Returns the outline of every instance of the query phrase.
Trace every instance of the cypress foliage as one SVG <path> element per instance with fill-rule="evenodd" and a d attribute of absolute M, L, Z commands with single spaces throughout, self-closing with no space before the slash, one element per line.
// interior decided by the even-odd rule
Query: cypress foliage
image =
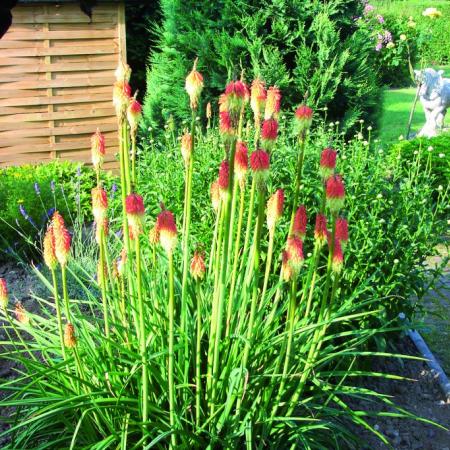
<path fill-rule="evenodd" d="M 377 107 L 380 91 L 375 70 L 373 50 L 367 31 L 359 28 L 353 19 L 362 13 L 361 0 L 229 0 L 161 0 L 163 22 L 156 30 L 160 42 L 150 55 L 147 76 L 147 93 L 144 106 L 144 116 L 149 124 L 153 125 L 167 119 L 171 114 L 177 121 L 189 116 L 189 107 L 184 94 L 184 79 L 191 67 L 195 57 L 199 56 L 199 69 L 205 76 L 204 104 L 217 96 L 229 79 L 240 76 L 240 67 L 251 67 L 252 73 L 245 73 L 247 81 L 259 74 L 269 85 L 276 82 L 283 92 L 283 105 L 285 109 L 300 103 L 307 92 L 309 105 L 318 108 L 328 107 L 328 116 L 350 126 L 359 118 L 371 118 Z"/>

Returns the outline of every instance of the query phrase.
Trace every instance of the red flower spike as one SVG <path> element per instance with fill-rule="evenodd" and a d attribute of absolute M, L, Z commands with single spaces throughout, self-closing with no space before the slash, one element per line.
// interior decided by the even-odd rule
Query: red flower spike
<path fill-rule="evenodd" d="M 242 189 L 244 184 L 248 168 L 248 150 L 246 145 L 242 141 L 238 141 L 236 145 L 236 149 L 234 163 L 234 170 L 236 178 Z"/>
<path fill-rule="evenodd" d="M 225 139 L 230 137 L 234 135 L 234 131 L 230 114 L 228 111 L 221 111 L 219 114 L 219 126 L 220 132 L 224 137 Z"/>
<path fill-rule="evenodd" d="M 302 134 L 310 128 L 312 122 L 313 110 L 305 105 L 300 105 L 295 112 L 295 128 L 297 133 Z"/>
<path fill-rule="evenodd" d="M 227 100 L 228 109 L 230 113 L 236 116 L 240 113 L 241 109 L 244 104 L 248 99 L 248 89 L 245 83 L 239 80 L 237 81 L 232 81 L 226 86 L 225 93 Z"/>
<path fill-rule="evenodd" d="M 293 230 L 293 235 L 298 237 L 303 240 L 306 234 L 307 222 L 307 218 L 306 209 L 304 205 L 300 205 L 302 206 L 299 206 L 296 212 L 294 217 Z"/>
<path fill-rule="evenodd" d="M 322 245 L 324 244 L 327 239 L 327 220 L 325 215 L 319 213 L 316 217 L 315 227 L 314 234 L 315 239 Z"/>
<path fill-rule="evenodd" d="M 219 114 L 222 112 L 229 112 L 228 101 L 228 96 L 224 93 L 219 96 L 218 105 L 219 103 Z"/>
<path fill-rule="evenodd" d="M 177 240 L 177 230 L 174 217 L 172 213 L 168 210 L 164 210 L 158 215 L 156 225 L 157 230 L 159 234 L 160 242 L 161 245 L 168 255 L 172 254 L 175 248 Z"/>
<path fill-rule="evenodd" d="M 268 119 L 263 122 L 262 126 L 261 135 L 262 141 L 264 148 L 270 151 L 273 147 L 277 138 L 278 132 L 278 122 L 274 119 Z"/>
<path fill-rule="evenodd" d="M 6 281 L 4 278 L 0 278 L 0 309 L 4 310 L 7 308 L 8 302 L 8 290 Z"/>
<path fill-rule="evenodd" d="M 268 88 L 266 101 L 264 118 L 267 120 L 273 118 L 277 119 L 280 110 L 281 100 L 281 93 L 278 87 L 274 86 Z"/>
<path fill-rule="evenodd" d="M 265 87 L 264 82 L 258 78 L 252 82 L 251 87 L 251 107 L 253 111 L 255 118 L 259 118 L 263 110 L 267 95 Z"/>
<path fill-rule="evenodd" d="M 185 83 L 185 88 L 190 98 L 190 103 L 191 109 L 196 109 L 198 105 L 198 101 L 200 96 L 203 89 L 203 76 L 196 70 L 197 62 L 197 58 L 194 62 L 193 68 L 186 78 Z"/>
<path fill-rule="evenodd" d="M 335 237 L 342 245 L 345 245 L 348 241 L 348 223 L 346 219 L 342 217 L 340 217 L 336 219 Z"/>
<path fill-rule="evenodd" d="M 196 251 L 195 250 L 193 258 L 191 260 L 190 271 L 193 278 L 198 281 L 203 279 L 206 271 L 205 261 L 203 256 L 200 252 Z"/>
<path fill-rule="evenodd" d="M 287 240 L 286 246 L 286 250 L 288 254 L 289 258 L 289 264 L 294 273 L 294 276 L 298 274 L 302 266 L 304 261 L 303 250 L 303 243 L 299 238 L 294 236 L 290 236 Z"/>
<path fill-rule="evenodd" d="M 344 206 L 345 194 L 345 189 L 343 181 L 340 175 L 336 175 L 329 177 L 326 183 L 326 200 L 328 206 L 332 212 L 336 212 L 340 210 Z"/>
<path fill-rule="evenodd" d="M 131 193 L 126 198 L 125 204 L 128 223 L 130 236 L 131 239 L 136 239 L 142 231 L 143 225 L 143 217 L 145 212 L 145 208 L 143 203 L 143 199 L 139 194 Z"/>
<path fill-rule="evenodd" d="M 343 265 L 343 252 L 341 244 L 339 240 L 335 239 L 333 254 L 332 263 L 332 271 L 335 273 L 340 273 L 342 269 Z"/>
<path fill-rule="evenodd" d="M 92 135 L 91 140 L 91 151 L 92 163 L 95 169 L 98 170 L 100 169 L 103 163 L 104 157 L 106 152 L 105 147 L 105 138 L 97 127 L 97 131 Z"/>
<path fill-rule="evenodd" d="M 130 101 L 130 103 L 127 110 L 127 119 L 130 126 L 131 132 L 135 133 L 138 127 L 142 114 L 142 107 L 140 103 L 134 98 Z"/>
<path fill-rule="evenodd" d="M 337 152 L 331 148 L 326 148 L 321 152 L 320 167 L 320 174 L 323 179 L 326 180 L 333 175 L 336 166 L 336 162 Z"/>
<path fill-rule="evenodd" d="M 270 232 L 274 232 L 276 223 L 281 217 L 283 212 L 284 198 L 284 192 L 282 189 L 278 189 L 269 199 L 267 205 L 267 225 Z"/>
<path fill-rule="evenodd" d="M 250 157 L 250 165 L 254 174 L 257 183 L 260 189 L 265 185 L 266 179 L 269 173 L 270 161 L 270 155 L 265 151 L 260 149 L 253 152 Z"/>
<path fill-rule="evenodd" d="M 96 187 L 91 190 L 92 205 L 92 209 L 94 218 L 97 223 L 101 223 L 105 216 L 108 205 L 108 199 L 106 191 L 100 187 Z"/>
<path fill-rule="evenodd" d="M 223 193 L 227 191 L 229 186 L 229 164 L 227 160 L 223 160 L 220 165 L 219 169 L 219 173 L 218 180 L 219 187 L 222 192 Z"/>
<path fill-rule="evenodd" d="M 67 262 L 69 256 L 71 243 L 71 237 L 65 225 L 64 220 L 57 210 L 53 215 L 51 225 L 53 229 L 55 241 L 55 254 L 57 259 L 61 266 L 65 266 Z"/>

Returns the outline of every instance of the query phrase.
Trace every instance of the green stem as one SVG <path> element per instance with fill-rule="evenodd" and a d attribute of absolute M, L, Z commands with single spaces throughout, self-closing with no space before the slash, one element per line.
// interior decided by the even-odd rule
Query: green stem
<path fill-rule="evenodd" d="M 55 270 L 51 269 L 52 278 L 54 290 L 55 306 L 57 318 L 58 330 L 59 334 L 62 353 L 64 360 L 66 359 L 66 355 L 64 341 L 63 323 L 62 322 L 61 308 L 58 290 L 57 280 Z"/>
<path fill-rule="evenodd" d="M 295 215 L 297 207 L 300 188 L 302 176 L 304 157 L 305 144 L 306 140 L 305 136 L 300 136 L 299 139 L 300 145 L 300 149 L 297 162 L 296 172 L 296 176 L 294 194 L 292 206 L 291 218 L 289 230 L 289 235 L 292 233 L 294 222 Z"/>
<path fill-rule="evenodd" d="M 138 306 L 139 316 L 139 335 L 140 355 L 142 363 L 142 385 L 141 389 L 142 395 L 142 410 L 143 434 L 145 437 L 148 418 L 148 375 L 146 343 L 146 337 L 145 314 L 144 301 L 142 291 L 141 255 L 140 241 L 138 236 L 136 236 L 136 261 L 137 283 Z"/>
<path fill-rule="evenodd" d="M 168 331 L 169 335 L 168 344 L 168 379 L 169 401 L 169 417 L 171 432 L 172 432 L 171 437 L 170 449 L 177 449 L 177 444 L 175 432 L 175 394 L 174 371 L 174 292 L 174 277 L 173 256 L 171 252 L 168 256 L 169 274 L 169 290 L 168 313 L 169 327 Z"/>
<path fill-rule="evenodd" d="M 253 178 L 250 193 L 249 206 L 245 236 L 244 244 L 240 268 L 240 271 L 242 271 L 244 263 L 245 262 L 248 249 L 250 240 L 251 229 L 252 225 L 253 213 L 254 205 L 254 201 L 256 186 L 256 181 L 254 177 Z"/>
<path fill-rule="evenodd" d="M 131 137 L 132 150 L 131 155 L 131 166 L 132 164 L 131 171 L 132 169 L 131 180 L 132 186 L 136 186 L 137 182 L 136 177 L 136 132 L 133 131 Z"/>
<path fill-rule="evenodd" d="M 197 323 L 196 356 L 196 425 L 198 428 L 200 424 L 201 410 L 201 350 L 202 328 L 201 300 L 201 291 L 199 282 L 197 280 L 196 285 L 197 314 Z"/>
<path fill-rule="evenodd" d="M 229 298 L 228 308 L 227 312 L 226 331 L 225 335 L 228 336 L 230 331 L 232 310 L 234 298 L 234 292 L 236 284 L 237 273 L 237 269 L 239 261 L 239 255 L 240 245 L 242 226 L 245 204 L 245 190 L 241 185 L 240 194 L 240 203 L 238 219 L 237 231 L 234 249 L 233 264 L 231 280 L 231 284 Z"/>
<path fill-rule="evenodd" d="M 274 241 L 275 229 L 269 231 L 269 240 L 267 256 L 265 274 L 262 293 L 261 295 L 261 299 L 264 300 L 268 284 L 269 279 L 272 260 L 273 252 Z"/>
<path fill-rule="evenodd" d="M 62 281 L 63 293 L 65 312 L 66 318 L 66 322 L 71 323 L 72 323 L 68 294 L 67 285 L 66 267 L 64 264 L 61 268 Z"/>

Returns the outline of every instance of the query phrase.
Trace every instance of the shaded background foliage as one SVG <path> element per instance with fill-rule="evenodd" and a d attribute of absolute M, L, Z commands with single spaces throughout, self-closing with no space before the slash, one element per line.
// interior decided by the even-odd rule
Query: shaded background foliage
<path fill-rule="evenodd" d="M 216 97 L 229 79 L 240 76 L 240 67 L 251 67 L 245 74 L 248 81 L 259 74 L 268 84 L 277 83 L 284 95 L 284 109 L 299 103 L 307 93 L 309 103 L 316 108 L 329 107 L 328 117 L 339 119 L 350 125 L 358 118 L 374 118 L 380 91 L 374 64 L 372 46 L 367 32 L 358 28 L 353 18 L 361 14 L 363 4 L 358 0 L 332 0 L 327 2 L 318 0 L 223 0 L 214 2 L 169 0 L 161 0 L 162 22 L 155 27 L 159 42 L 150 55 L 144 113 L 147 124 L 155 125 L 173 115 L 175 119 L 182 119 L 188 116 L 189 108 L 183 89 L 184 79 L 195 57 L 199 56 L 199 68 L 204 74 L 206 87 L 202 106 Z"/>

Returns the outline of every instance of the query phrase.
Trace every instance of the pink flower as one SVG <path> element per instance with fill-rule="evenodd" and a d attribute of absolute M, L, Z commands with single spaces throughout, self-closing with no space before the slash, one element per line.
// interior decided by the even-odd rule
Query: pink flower
<path fill-rule="evenodd" d="M 307 218 L 306 209 L 304 205 L 300 205 L 302 206 L 299 206 L 295 214 L 293 226 L 293 235 L 298 237 L 303 240 L 306 234 L 307 222 Z"/>

